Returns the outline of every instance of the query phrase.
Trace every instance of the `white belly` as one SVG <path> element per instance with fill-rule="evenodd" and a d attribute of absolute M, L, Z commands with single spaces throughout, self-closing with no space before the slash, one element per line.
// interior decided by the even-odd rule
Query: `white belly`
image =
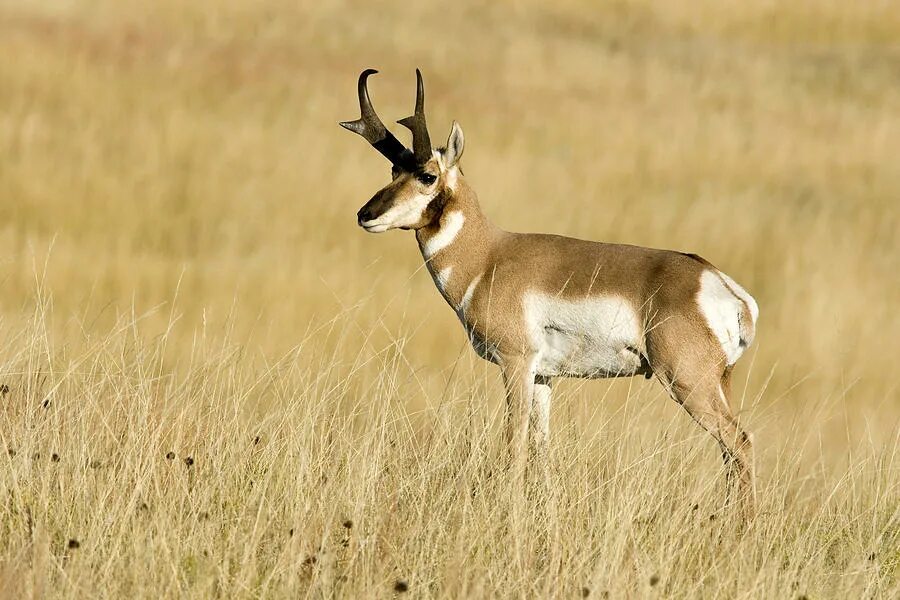
<path fill-rule="evenodd" d="M 625 299 L 615 296 L 608 296 L 572 301 L 530 292 L 525 299 L 525 315 L 529 337 L 537 354 L 537 371 L 539 375 L 601 378 L 633 375 L 640 372 L 642 363 L 640 356 L 643 346 L 640 323 L 637 313 Z"/>

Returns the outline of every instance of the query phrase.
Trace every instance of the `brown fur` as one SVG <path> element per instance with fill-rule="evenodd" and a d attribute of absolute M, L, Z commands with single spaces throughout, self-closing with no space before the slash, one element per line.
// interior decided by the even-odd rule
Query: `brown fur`
<path fill-rule="evenodd" d="M 703 316 L 696 310 L 682 310 L 687 306 L 695 307 L 700 274 L 710 266 L 681 253 L 620 244 L 607 244 L 548 234 L 522 234 L 503 231 L 489 222 L 481 212 L 474 193 L 460 176 L 456 192 L 446 204 L 442 216 L 458 210 L 465 216 L 465 225 L 452 244 L 430 259 L 428 267 L 435 273 L 452 266 L 454 270 L 447 289 L 452 303 L 458 305 L 470 281 L 483 272 L 484 278 L 475 291 L 468 312 L 473 315 L 473 327 L 484 337 L 493 341 L 504 355 L 527 352 L 528 341 L 522 323 L 508 317 L 522 313 L 522 300 L 525 290 L 538 290 L 567 299 L 578 299 L 611 290 L 631 303 L 648 330 L 660 326 L 661 321 L 669 317 L 691 321 L 695 329 L 707 329 Z M 439 219 L 416 231 L 421 247 L 441 229 Z M 709 331 L 701 337 L 708 342 L 708 353 L 724 364 L 722 349 Z"/>

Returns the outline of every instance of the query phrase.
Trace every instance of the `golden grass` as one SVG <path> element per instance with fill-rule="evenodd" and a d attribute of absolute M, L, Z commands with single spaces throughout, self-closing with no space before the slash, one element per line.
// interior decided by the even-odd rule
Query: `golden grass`
<path fill-rule="evenodd" d="M 0 386 L 0 440 L 9 450 L 0 477 L 0 594 L 60 597 L 173 597 L 390 596 L 401 579 L 415 597 L 577 597 L 585 586 L 593 597 L 891 597 L 900 593 L 900 402 L 895 365 L 898 346 L 900 191 L 900 13 L 888 2 L 614 2 L 424 3 L 381 5 L 359 2 L 58 2 L 28 5 L 2 0 L 0 15 Z M 442 139 L 455 117 L 467 131 L 465 169 L 489 216 L 508 230 L 536 230 L 698 252 L 735 277 L 757 297 L 762 312 L 756 344 L 737 369 L 739 413 L 757 435 L 761 516 L 743 533 L 720 507 L 722 484 L 716 446 L 650 382 L 560 382 L 553 412 L 552 483 L 520 511 L 511 502 L 497 456 L 500 391 L 494 368 L 471 357 L 454 315 L 441 303 L 409 234 L 364 235 L 355 225 L 355 211 L 387 178 L 387 163 L 335 122 L 355 116 L 354 77 L 368 65 L 383 70 L 372 82 L 374 100 L 386 122 L 410 113 L 415 65 L 425 72 L 432 137 Z"/>

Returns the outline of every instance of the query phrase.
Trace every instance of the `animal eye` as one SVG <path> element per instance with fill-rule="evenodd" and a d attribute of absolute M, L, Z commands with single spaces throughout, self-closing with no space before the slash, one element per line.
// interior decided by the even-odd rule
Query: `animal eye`
<path fill-rule="evenodd" d="M 433 184 L 436 180 L 436 176 L 428 173 L 422 173 L 417 176 L 417 179 L 423 184 L 429 186 Z"/>

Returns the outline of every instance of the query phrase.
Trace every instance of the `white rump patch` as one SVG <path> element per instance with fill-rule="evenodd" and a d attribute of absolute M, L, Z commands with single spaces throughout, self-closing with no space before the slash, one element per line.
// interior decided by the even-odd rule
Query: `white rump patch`
<path fill-rule="evenodd" d="M 741 342 L 741 317 L 744 306 L 744 301 L 719 272 L 707 270 L 702 273 L 700 280 L 700 287 L 697 297 L 699 308 L 711 330 L 719 342 L 726 356 L 726 364 L 733 365 L 743 353 L 744 346 Z M 759 312 L 755 302 L 739 285 L 732 284 L 752 301 L 747 303 L 754 320 Z"/>
<path fill-rule="evenodd" d="M 464 215 L 459 211 L 452 211 L 443 215 L 438 232 L 427 240 L 423 245 L 422 250 L 425 260 L 429 259 L 448 246 L 452 243 L 462 229 L 465 219 Z"/>
<path fill-rule="evenodd" d="M 643 346 L 639 316 L 629 302 L 618 296 L 593 297 L 580 300 L 567 300 L 536 292 L 529 292 L 524 299 L 525 318 L 529 336 L 538 354 L 537 374 L 545 376 L 608 377 L 635 375 L 641 368 L 640 350 Z"/>
<path fill-rule="evenodd" d="M 735 295 L 745 302 L 751 314 L 754 326 L 758 319 L 759 311 L 758 306 L 754 298 L 741 286 L 726 274 L 719 271 L 719 275 Z"/>

